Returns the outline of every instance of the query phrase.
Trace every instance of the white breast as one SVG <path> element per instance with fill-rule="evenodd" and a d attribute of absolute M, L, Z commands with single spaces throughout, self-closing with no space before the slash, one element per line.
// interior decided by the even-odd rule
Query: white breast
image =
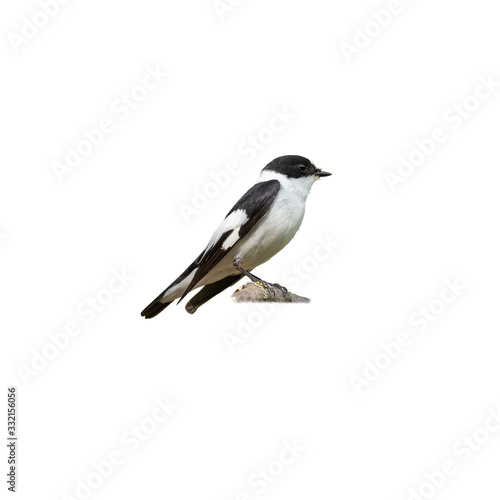
<path fill-rule="evenodd" d="M 286 246 L 293 238 L 300 226 L 304 216 L 306 199 L 315 180 L 313 176 L 306 178 L 290 179 L 283 175 L 272 171 L 264 171 L 257 182 L 263 182 L 273 179 L 279 180 L 281 187 L 270 209 L 241 241 L 237 243 L 221 261 L 205 278 L 200 281 L 199 286 L 217 281 L 231 274 L 238 274 L 233 265 L 235 259 L 240 260 L 245 269 L 251 270 L 267 261 Z"/>
<path fill-rule="evenodd" d="M 262 182 L 273 179 L 279 180 L 281 187 L 274 202 L 269 211 L 256 225 L 236 248 L 235 257 L 242 259 L 242 265 L 248 269 L 252 269 L 268 260 L 281 250 L 292 240 L 300 226 L 304 217 L 306 200 L 315 179 L 310 177 L 295 179 L 290 179 L 283 175 L 272 171 L 264 171 L 258 181 Z"/>

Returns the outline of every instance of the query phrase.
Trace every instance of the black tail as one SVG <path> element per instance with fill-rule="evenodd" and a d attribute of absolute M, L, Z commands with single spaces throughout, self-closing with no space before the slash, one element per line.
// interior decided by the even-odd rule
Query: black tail
<path fill-rule="evenodd" d="M 159 301 L 166 293 L 170 288 L 178 284 L 184 280 L 196 267 L 196 263 L 194 262 L 166 289 L 153 301 L 141 312 L 141 316 L 145 317 L 147 319 L 153 318 L 165 309 L 168 305 L 172 303 L 173 301 L 163 303 Z"/>
<path fill-rule="evenodd" d="M 159 299 L 164 295 L 162 294 L 150 304 L 141 312 L 141 316 L 145 317 L 147 319 L 153 318 L 165 309 L 171 302 L 162 303 Z"/>

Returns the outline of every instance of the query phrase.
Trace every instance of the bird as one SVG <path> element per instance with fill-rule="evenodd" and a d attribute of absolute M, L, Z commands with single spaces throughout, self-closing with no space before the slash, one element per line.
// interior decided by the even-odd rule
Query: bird
<path fill-rule="evenodd" d="M 263 168 L 257 181 L 238 201 L 229 212 L 213 234 L 205 249 L 184 272 L 140 313 L 147 319 L 155 317 L 176 299 L 183 300 L 192 290 L 203 287 L 186 305 L 187 312 L 193 314 L 202 305 L 245 276 L 253 282 L 267 283 L 250 272 L 256 267 L 266 262 L 279 252 L 292 240 L 302 223 L 305 212 L 306 200 L 315 181 L 332 174 L 317 168 L 308 158 L 297 155 L 286 155 L 274 159 Z"/>

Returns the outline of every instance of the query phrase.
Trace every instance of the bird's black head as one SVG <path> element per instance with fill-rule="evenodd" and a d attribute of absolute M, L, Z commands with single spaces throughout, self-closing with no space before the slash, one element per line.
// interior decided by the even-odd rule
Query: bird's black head
<path fill-rule="evenodd" d="M 296 155 L 288 155 L 279 157 L 270 162 L 262 171 L 270 170 L 284 175 L 290 178 L 299 178 L 312 176 L 321 177 L 332 175 L 328 172 L 325 172 L 315 167 L 310 161 L 310 160 L 304 157 Z"/>

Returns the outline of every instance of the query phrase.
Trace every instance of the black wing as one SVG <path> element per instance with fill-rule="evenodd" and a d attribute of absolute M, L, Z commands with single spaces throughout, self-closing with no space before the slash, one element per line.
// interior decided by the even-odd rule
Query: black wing
<path fill-rule="evenodd" d="M 228 276 L 214 283 L 206 285 L 192 298 L 190 300 L 186 306 L 187 313 L 193 314 L 202 305 L 220 293 L 240 280 L 244 275 L 238 275 Z"/>
<path fill-rule="evenodd" d="M 206 250 L 202 253 L 194 263 L 198 268 L 191 282 L 180 299 L 179 302 L 197 285 L 197 283 L 213 269 L 234 246 L 237 242 L 241 240 L 269 210 L 277 195 L 280 188 L 280 184 L 278 180 L 270 180 L 255 184 L 235 205 L 227 215 L 220 227 L 225 228 L 224 224 L 230 215 L 239 210 L 243 211 L 247 215 L 247 220 L 243 223 L 234 227 L 229 227 L 222 232 L 219 228 L 214 235 Z M 237 232 L 230 244 L 226 244 L 228 237 L 236 230 Z"/>

